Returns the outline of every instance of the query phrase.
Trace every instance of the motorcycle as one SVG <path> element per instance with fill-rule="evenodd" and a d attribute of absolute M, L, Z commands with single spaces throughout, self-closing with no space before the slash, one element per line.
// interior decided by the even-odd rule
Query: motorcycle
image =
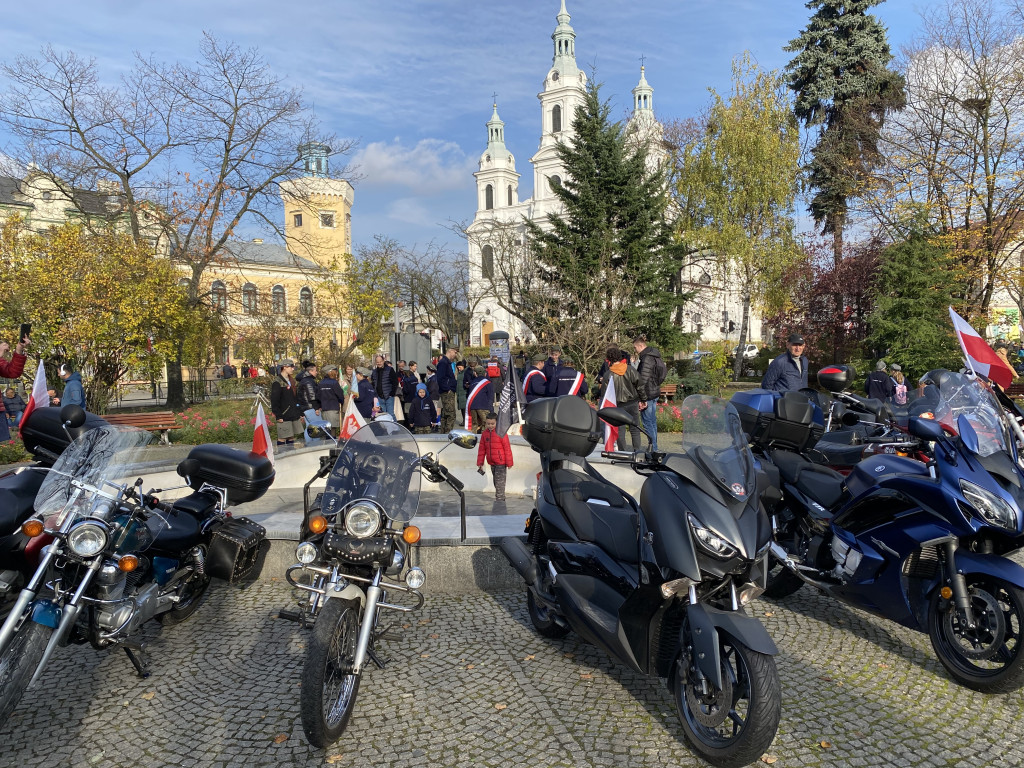
<path fill-rule="evenodd" d="M 807 460 L 794 445 L 756 441 L 756 450 L 779 469 L 784 497 L 772 520 L 776 533 L 772 551 L 777 563 L 769 574 L 766 596 L 784 597 L 807 583 L 833 597 L 928 635 L 937 657 L 957 683 L 987 693 L 1009 692 L 1024 685 L 1024 569 L 1004 556 L 1024 546 L 1024 477 L 1003 409 L 982 382 L 948 371 L 930 371 L 924 393 L 909 406 L 908 431 L 920 444 L 924 462 L 889 454 L 867 457 L 845 478 Z M 778 408 L 772 432 L 796 435 L 811 423 L 810 407 L 791 399 L 784 408 Z"/>
<path fill-rule="evenodd" d="M 304 513 L 296 555 L 298 562 L 287 569 L 286 578 L 292 586 L 308 594 L 296 611 L 281 611 L 279 616 L 313 628 L 304 657 L 300 698 L 302 726 L 308 741 L 317 748 L 327 747 L 341 737 L 353 712 L 363 670 L 368 659 L 383 670 L 385 662 L 376 651 L 376 641 L 388 637 L 392 626 L 377 627 L 382 609 L 408 613 L 422 608 L 425 573 L 418 567 L 409 567 L 409 547 L 420 540 L 420 529 L 410 524 L 418 508 L 421 476 L 433 483 L 446 482 L 460 497 L 465 521 L 464 485 L 430 453 L 421 455 L 413 434 L 392 419 L 373 421 L 358 429 L 342 446 L 331 436 L 329 424 L 307 411 L 307 434 L 311 428 L 336 443 L 320 460 L 319 470 L 304 487 Z M 457 428 L 448 434 L 449 443 L 468 449 L 476 445 L 477 435 Z M 389 590 L 415 597 L 415 606 L 388 602 Z M 309 503 L 310 485 L 326 477 L 326 489 Z"/>
<path fill-rule="evenodd" d="M 535 508 L 526 524 L 527 541 L 512 536 L 501 541 L 502 551 L 527 585 L 526 603 L 531 622 L 541 637 L 560 638 L 571 630 L 635 671 L 667 680 L 686 739 L 704 760 L 722 767 L 746 765 L 761 756 L 773 741 L 781 713 L 780 683 L 775 663 L 776 646 L 761 623 L 743 610 L 764 589 L 772 529 L 760 500 L 763 490 L 771 494 L 770 478 L 756 471 L 736 410 L 724 400 L 694 395 L 683 400 L 683 453 L 603 451 L 601 455 L 646 476 L 638 502 L 601 476 L 585 458 L 602 439 L 601 420 L 619 429 L 636 423 L 624 409 L 606 408 L 596 412 L 580 398 L 568 396 L 539 400 L 527 407 L 523 435 L 541 457 L 541 472 Z"/>
<path fill-rule="evenodd" d="M 122 647 L 141 678 L 149 675 L 141 629 L 153 618 L 168 626 L 187 620 L 199 607 L 213 578 L 239 583 L 258 571 L 268 545 L 262 527 L 244 518 L 231 517 L 226 506 L 260 498 L 274 480 L 273 466 L 267 459 L 220 445 L 197 445 L 177 469 L 193 492 L 169 504 L 142 490 L 142 479 L 128 480 L 151 434 L 142 430 L 106 425 L 81 433 L 47 472 L 34 501 L 35 514 L 21 525 L 21 531 L 30 541 L 46 535 L 53 540 L 42 548 L 38 564 L 0 629 L 0 723 L 7 719 L 29 686 L 37 681 L 58 647 L 87 643 L 98 649 Z M 86 413 L 77 406 L 65 406 L 59 413 L 69 430 L 82 426 Z"/>

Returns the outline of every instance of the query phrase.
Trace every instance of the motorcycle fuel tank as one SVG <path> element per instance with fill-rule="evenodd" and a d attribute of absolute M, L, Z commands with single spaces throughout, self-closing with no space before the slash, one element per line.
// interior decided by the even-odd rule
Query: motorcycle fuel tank
<path fill-rule="evenodd" d="M 912 459 L 890 455 L 877 455 L 867 458 L 856 465 L 847 477 L 846 484 L 851 497 L 855 498 L 875 487 L 881 478 L 890 475 L 897 474 L 927 476 L 929 472 L 923 463 Z"/>

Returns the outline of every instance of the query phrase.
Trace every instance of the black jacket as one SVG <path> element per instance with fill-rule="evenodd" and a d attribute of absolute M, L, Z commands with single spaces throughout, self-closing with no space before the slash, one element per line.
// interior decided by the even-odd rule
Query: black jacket
<path fill-rule="evenodd" d="M 296 383 L 287 381 L 279 375 L 275 377 L 271 387 L 270 400 L 272 412 L 276 420 L 293 421 L 298 420 L 302 414 L 298 406 L 296 396 Z"/>
<path fill-rule="evenodd" d="M 656 380 L 655 370 L 661 357 L 660 351 L 656 347 L 646 346 L 639 356 L 639 365 L 638 369 L 639 379 L 638 389 L 641 399 L 650 400 L 656 400 L 660 394 L 660 386 Z"/>
<path fill-rule="evenodd" d="M 393 367 L 386 363 L 382 368 L 374 367 L 371 372 L 370 381 L 376 393 L 378 398 L 384 399 L 398 396 L 399 386 L 399 378 L 397 373 Z"/>
<path fill-rule="evenodd" d="M 297 377 L 296 382 L 296 386 L 297 392 L 296 397 L 297 403 L 301 410 L 304 411 L 309 409 L 320 410 L 321 406 L 318 394 L 318 384 L 316 378 L 307 370 Z"/>

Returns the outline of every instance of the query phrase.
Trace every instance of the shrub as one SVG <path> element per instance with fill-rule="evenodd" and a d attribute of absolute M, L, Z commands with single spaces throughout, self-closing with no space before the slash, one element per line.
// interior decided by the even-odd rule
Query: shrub
<path fill-rule="evenodd" d="M 32 460 L 32 456 L 27 452 L 23 444 L 19 438 L 16 437 L 8 443 L 0 443 L 0 465 L 10 464 Z"/>

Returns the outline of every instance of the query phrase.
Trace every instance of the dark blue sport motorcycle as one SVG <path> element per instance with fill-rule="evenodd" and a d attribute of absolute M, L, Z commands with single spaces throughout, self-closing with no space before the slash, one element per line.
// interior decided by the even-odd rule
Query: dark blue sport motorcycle
<path fill-rule="evenodd" d="M 776 400 L 772 422 L 754 441 L 756 452 L 779 470 L 783 499 L 774 512 L 775 542 L 771 549 L 777 561 L 769 574 L 767 597 L 783 597 L 806 583 L 855 606 L 928 634 L 937 656 L 953 678 L 965 686 L 987 693 L 1011 692 L 1024 684 L 1024 568 L 1005 556 L 1024 546 L 1024 475 L 1004 411 L 983 381 L 947 371 L 933 371 L 924 378 L 926 385 L 910 407 L 909 434 L 920 441 L 925 462 L 893 455 L 876 455 L 864 460 L 845 478 L 826 467 L 815 465 L 801 453 L 798 425 L 811 425 L 811 405 L 802 406 L 797 392 Z"/>

